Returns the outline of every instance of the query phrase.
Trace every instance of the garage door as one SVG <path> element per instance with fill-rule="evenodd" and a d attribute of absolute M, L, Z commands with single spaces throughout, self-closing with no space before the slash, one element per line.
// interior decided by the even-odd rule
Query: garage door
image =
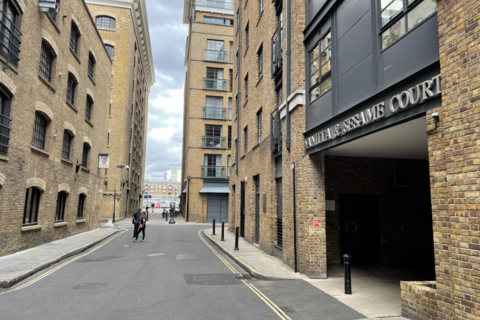
<path fill-rule="evenodd" d="M 212 222 L 214 218 L 217 224 L 223 222 L 228 223 L 228 194 L 207 194 L 207 222 Z"/>

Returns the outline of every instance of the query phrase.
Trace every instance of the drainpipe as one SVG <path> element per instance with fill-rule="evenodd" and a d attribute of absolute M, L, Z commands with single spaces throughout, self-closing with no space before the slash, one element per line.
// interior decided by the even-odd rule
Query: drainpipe
<path fill-rule="evenodd" d="M 288 99 L 290 95 L 290 89 L 291 83 L 290 85 L 291 67 L 291 43 L 290 39 L 291 27 L 291 0 L 286 0 L 286 47 L 287 45 L 286 52 L 286 150 L 290 151 L 291 138 L 290 137 L 290 118 L 289 103 Z"/>
<path fill-rule="evenodd" d="M 296 202 L 295 173 L 295 162 L 291 164 L 291 166 L 293 177 L 293 222 L 294 242 L 294 268 L 296 274 L 298 272 L 297 261 L 297 230 L 296 223 L 297 225 L 296 216 Z"/>
<path fill-rule="evenodd" d="M 237 67 L 237 92 L 236 105 L 237 127 L 237 133 L 236 154 L 236 158 L 235 162 L 236 164 L 235 168 L 236 174 L 238 177 L 239 159 L 238 153 L 239 154 L 240 132 L 240 79 L 241 61 L 242 49 L 241 20 L 241 16 L 242 0 L 239 0 L 239 9 L 237 17 L 238 19 L 237 23 L 238 33 L 238 44 Z"/>

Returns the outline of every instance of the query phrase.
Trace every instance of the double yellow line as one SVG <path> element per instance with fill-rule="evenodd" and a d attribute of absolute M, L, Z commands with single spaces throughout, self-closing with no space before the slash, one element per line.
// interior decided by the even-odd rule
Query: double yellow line
<path fill-rule="evenodd" d="M 97 246 L 89 251 L 67 261 L 52 269 L 38 277 L 20 286 L 10 290 L 2 292 L 0 292 L 0 295 L 3 294 L 12 292 L 20 290 L 25 288 L 41 280 L 55 272 L 71 263 L 76 261 L 90 254 L 104 246 L 113 240 L 117 237 L 126 232 L 126 230 L 125 230 L 112 237 L 108 240 L 102 243 L 101 245 Z"/>
<path fill-rule="evenodd" d="M 293 320 L 264 294 L 252 284 L 248 283 L 246 279 L 241 279 L 242 282 L 250 289 L 269 307 L 283 320 Z M 199 231 L 198 234 L 200 238 L 221 261 L 239 278 L 243 278 L 243 275 L 240 273 L 224 258 L 209 244 L 201 234 L 202 231 Z"/>

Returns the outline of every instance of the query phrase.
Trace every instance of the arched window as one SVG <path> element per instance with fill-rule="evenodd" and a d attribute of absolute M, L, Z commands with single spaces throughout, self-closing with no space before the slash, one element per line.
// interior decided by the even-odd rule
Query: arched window
<path fill-rule="evenodd" d="M 70 46 L 70 47 L 75 54 L 77 55 L 79 54 L 80 40 L 80 32 L 77 26 L 74 22 L 72 22 L 71 27 Z"/>
<path fill-rule="evenodd" d="M 91 119 L 92 110 L 94 102 L 90 95 L 87 95 L 86 104 L 86 108 L 85 119 L 88 121 L 92 120 Z"/>
<path fill-rule="evenodd" d="M 10 127 L 10 98 L 2 92 L 0 90 L 0 154 L 7 155 L 9 143 Z"/>
<path fill-rule="evenodd" d="M 38 214 L 41 194 L 41 190 L 35 187 L 31 187 L 27 189 L 25 202 L 23 222 L 23 225 L 33 225 L 38 223 Z"/>
<path fill-rule="evenodd" d="M 55 222 L 60 222 L 64 221 L 65 208 L 66 206 L 67 192 L 63 191 L 62 191 L 58 193 L 57 200 L 57 207 L 56 211 Z"/>
<path fill-rule="evenodd" d="M 2 22 L 2 26 L 0 36 L 0 40 L 2 44 L 0 52 L 7 60 L 9 62 L 16 66 L 18 65 L 19 56 L 20 50 L 20 38 L 21 34 L 20 29 L 21 16 L 14 1 L 10 0 L 2 0 L 0 3 L 0 10 L 3 14 Z"/>
<path fill-rule="evenodd" d="M 105 43 L 105 48 L 110 58 L 113 59 L 114 57 L 114 46 L 106 44 Z"/>
<path fill-rule="evenodd" d="M 115 30 L 116 22 L 115 18 L 113 18 L 109 16 L 100 16 L 96 17 L 96 27 L 99 28 L 104 29 Z"/>
<path fill-rule="evenodd" d="M 71 146 L 72 139 L 73 137 L 68 130 L 64 130 L 64 135 L 62 149 L 62 157 L 63 159 L 70 160 Z"/>
<path fill-rule="evenodd" d="M 53 66 L 54 54 L 51 49 L 44 40 L 42 43 L 41 53 L 40 64 L 39 72 L 40 74 L 46 81 L 51 82 L 51 78 Z"/>
<path fill-rule="evenodd" d="M 32 144 L 36 147 L 40 148 L 41 149 L 45 149 L 46 133 L 47 124 L 47 120 L 44 115 L 43 116 L 40 112 L 36 112 L 35 115 L 35 123 L 34 127 Z"/>
<path fill-rule="evenodd" d="M 88 143 L 84 143 L 83 146 L 82 162 L 82 166 L 85 168 L 89 167 L 88 166 L 88 157 L 90 149 L 90 145 Z"/>
<path fill-rule="evenodd" d="M 75 96 L 75 92 L 77 84 L 77 81 L 71 72 L 68 76 L 67 93 L 67 103 L 68 103 L 73 106 L 74 106 Z"/>
<path fill-rule="evenodd" d="M 77 210 L 77 219 L 83 219 L 84 215 L 84 206 L 86 198 L 86 195 L 82 193 L 82 194 L 79 195 L 78 205 Z"/>
<path fill-rule="evenodd" d="M 95 58 L 92 53 L 89 53 L 88 70 L 88 75 L 93 78 L 94 77 L 94 73 L 96 61 Z"/>

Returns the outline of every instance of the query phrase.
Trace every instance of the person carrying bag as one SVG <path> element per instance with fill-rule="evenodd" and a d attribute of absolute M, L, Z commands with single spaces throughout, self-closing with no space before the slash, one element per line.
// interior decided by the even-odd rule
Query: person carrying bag
<path fill-rule="evenodd" d="M 138 240 L 139 233 L 142 232 L 142 240 L 139 242 L 144 242 L 145 237 L 146 221 L 146 215 L 145 211 L 143 211 L 139 220 L 138 229 L 137 233 L 136 234 L 136 238 L 134 241 Z"/>

